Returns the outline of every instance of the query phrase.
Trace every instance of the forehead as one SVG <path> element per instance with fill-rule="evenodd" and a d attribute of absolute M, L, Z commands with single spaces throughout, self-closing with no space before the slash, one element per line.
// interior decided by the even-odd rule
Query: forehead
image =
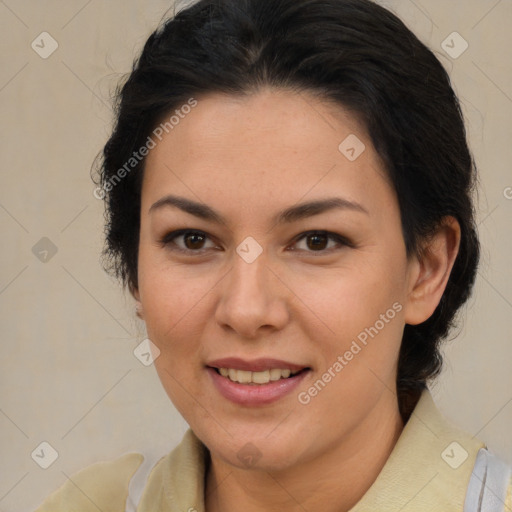
<path fill-rule="evenodd" d="M 320 99 L 311 94 L 286 90 L 265 89 L 248 96 L 235 96 L 215 94 L 197 98 L 197 105 L 169 130 L 149 153 L 146 159 L 142 199 L 144 210 L 166 193 L 179 194 L 210 203 L 207 198 L 215 198 L 215 203 L 225 210 L 232 206 L 261 210 L 262 200 L 283 203 L 297 202 L 304 197 L 311 200 L 339 193 L 348 199 L 383 206 L 392 200 L 393 193 L 380 159 L 374 150 L 364 126 L 340 106 Z"/>

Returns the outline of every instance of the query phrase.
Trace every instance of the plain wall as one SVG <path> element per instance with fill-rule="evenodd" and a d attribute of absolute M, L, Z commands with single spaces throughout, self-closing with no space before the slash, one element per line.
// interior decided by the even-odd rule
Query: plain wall
<path fill-rule="evenodd" d="M 0 462 L 0 511 L 20 512 L 33 509 L 72 474 L 90 464 L 134 451 L 153 456 L 165 454 L 178 443 L 187 427 L 163 391 L 153 366 L 144 366 L 134 357 L 133 350 L 145 337 L 143 324 L 134 316 L 134 303 L 102 269 L 98 261 L 103 241 L 103 204 L 93 196 L 94 185 L 90 178 L 91 164 L 108 136 L 111 125 L 110 92 L 132 63 L 144 42 L 171 5 L 169 1 L 6 0 L 0 3 L 2 64 L 0 68 L 1 150 L 0 224 L 2 235 L 2 259 L 0 269 L 0 303 L 2 338 L 0 420 L 2 451 Z M 382 3 L 398 14 L 419 37 L 432 48 L 450 72 L 455 90 L 461 98 L 471 145 L 480 173 L 481 186 L 478 213 L 483 255 L 474 295 L 465 309 L 458 337 L 445 345 L 446 368 L 432 390 L 437 404 L 449 419 L 488 444 L 489 448 L 512 464 L 512 322 L 511 220 L 512 216 L 512 62 L 510 58 L 512 3 L 508 1 L 391 0 Z M 48 441 L 60 456 L 46 471 L 36 464 L 30 454 L 42 441 Z M 455 30 L 470 44 L 458 59 L 448 56 L 440 45 Z M 58 42 L 58 49 L 44 60 L 31 46 L 44 30 Z"/>

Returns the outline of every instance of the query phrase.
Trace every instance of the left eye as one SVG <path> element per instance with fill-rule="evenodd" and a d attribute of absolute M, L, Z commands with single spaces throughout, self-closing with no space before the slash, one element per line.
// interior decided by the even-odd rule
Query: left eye
<path fill-rule="evenodd" d="M 329 241 L 333 241 L 340 246 L 347 245 L 351 245 L 344 238 L 334 233 L 320 231 L 318 232 L 311 232 L 305 233 L 295 240 L 295 244 L 303 240 L 306 240 L 306 245 L 308 252 L 325 252 L 330 248 L 327 248 Z M 330 247 L 331 250 L 334 247 Z"/>
<path fill-rule="evenodd" d="M 204 245 L 207 240 L 211 239 L 207 234 L 201 231 L 183 230 L 179 230 L 166 235 L 160 242 L 163 246 L 183 252 L 201 253 L 211 248 L 215 248 L 215 245 L 205 248 Z M 294 239 L 293 245 L 297 246 L 301 241 L 305 241 L 306 249 L 300 248 L 291 248 L 292 251 L 299 250 L 301 251 L 323 253 L 340 246 L 353 246 L 350 242 L 343 237 L 334 233 L 322 231 L 313 231 L 304 233 Z M 181 238 L 183 241 L 183 245 L 178 244 L 174 241 Z M 328 247 L 330 242 L 334 242 L 334 247 Z"/>

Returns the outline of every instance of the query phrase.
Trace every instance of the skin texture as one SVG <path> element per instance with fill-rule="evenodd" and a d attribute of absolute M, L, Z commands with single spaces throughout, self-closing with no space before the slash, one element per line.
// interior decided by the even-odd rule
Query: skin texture
<path fill-rule="evenodd" d="M 207 473 L 206 506 L 208 512 L 277 510 L 348 511 L 369 488 L 384 465 L 403 428 L 396 396 L 397 361 L 404 325 L 421 323 L 432 314 L 442 295 L 458 249 L 460 230 L 457 221 L 448 217 L 422 258 L 406 256 L 397 198 L 363 126 L 340 106 L 329 104 L 309 94 L 265 88 L 247 97 L 212 95 L 198 98 L 198 104 L 147 156 L 142 193 L 137 300 L 150 338 L 161 351 L 154 364 L 168 396 L 211 453 L 211 464 Z M 261 357 L 280 359 L 312 368 L 298 390 L 265 407 L 236 405 L 223 397 L 213 385 L 205 367 L 206 362 L 229 355 L 249 360 Z M 400 310 L 308 404 L 299 403 L 296 395 L 312 386 L 350 347 L 353 341 L 398 302 Z M 359 203 L 367 212 L 336 208 L 289 224 L 277 225 L 272 220 L 275 213 L 298 203 L 337 196 Z M 150 209 L 154 203 L 170 193 L 206 204 L 226 218 L 225 224 L 203 220 L 172 206 Z M 353 163 L 337 148 L 349 134 L 355 134 L 367 148 Z M 264 250 L 254 262 L 246 263 L 235 250 L 250 235 Z M 171 231 L 185 228 L 201 231 L 208 237 L 199 241 L 181 236 L 165 245 L 160 240 Z M 330 231 L 350 240 L 348 246 L 323 236 L 317 242 L 301 235 L 310 230 Z M 236 454 L 250 441 L 261 454 L 249 468 Z"/>

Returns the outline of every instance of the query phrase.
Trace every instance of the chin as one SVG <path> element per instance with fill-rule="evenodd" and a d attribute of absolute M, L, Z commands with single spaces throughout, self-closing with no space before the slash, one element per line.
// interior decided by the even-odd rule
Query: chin
<path fill-rule="evenodd" d="M 272 472 L 284 470 L 299 463 L 303 454 L 297 447 L 304 448 L 305 437 L 296 432 L 285 432 L 283 428 L 278 433 L 268 434 L 272 429 L 263 429 L 254 424 L 254 428 L 240 430 L 228 433 L 220 429 L 223 432 L 205 432 L 201 429 L 193 429 L 197 436 L 208 448 L 213 455 L 222 459 L 227 463 L 240 469 L 256 470 Z"/>

